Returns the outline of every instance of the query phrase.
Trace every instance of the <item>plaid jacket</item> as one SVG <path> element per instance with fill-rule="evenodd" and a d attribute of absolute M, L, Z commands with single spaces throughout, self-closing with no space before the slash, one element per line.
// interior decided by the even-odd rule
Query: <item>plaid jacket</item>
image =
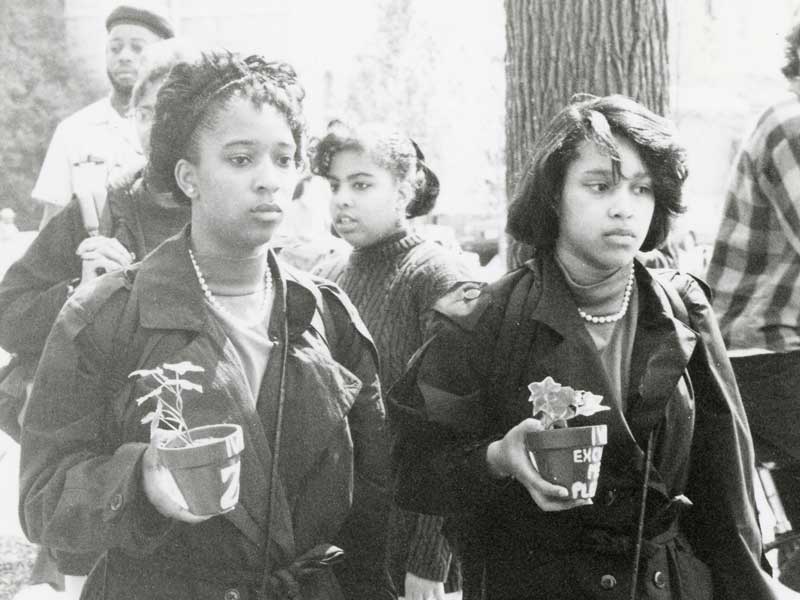
<path fill-rule="evenodd" d="M 715 293 L 713 306 L 719 318 L 720 327 L 729 350 L 735 353 L 756 352 L 786 352 L 800 349 L 800 183 L 800 99 L 795 92 L 766 109 L 739 153 L 729 186 L 725 207 L 707 275 L 708 281 Z"/>

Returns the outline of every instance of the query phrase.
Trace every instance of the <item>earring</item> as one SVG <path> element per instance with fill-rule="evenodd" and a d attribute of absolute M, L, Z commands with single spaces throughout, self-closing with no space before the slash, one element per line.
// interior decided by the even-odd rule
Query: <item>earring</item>
<path fill-rule="evenodd" d="M 195 192 L 195 191 L 194 187 L 190 186 L 188 186 L 185 192 L 187 196 L 192 197 L 194 196 Z"/>

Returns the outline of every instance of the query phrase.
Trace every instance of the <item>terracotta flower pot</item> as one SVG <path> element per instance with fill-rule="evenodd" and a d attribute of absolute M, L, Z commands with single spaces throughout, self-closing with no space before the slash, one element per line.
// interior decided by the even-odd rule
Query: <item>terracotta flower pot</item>
<path fill-rule="evenodd" d="M 607 442 L 607 425 L 572 427 L 542 431 L 527 434 L 526 443 L 531 459 L 544 479 L 552 483 L 566 487 L 570 492 L 573 499 L 594 497 L 599 479 L 603 447 Z"/>
<path fill-rule="evenodd" d="M 185 441 L 180 437 L 173 438 L 158 448 L 159 461 L 170 470 L 192 513 L 196 515 L 206 515 L 219 514 L 232 510 L 238 502 L 239 491 L 240 455 L 244 447 L 243 433 L 240 425 L 230 424 L 217 424 L 189 429 L 188 433 L 194 443 L 185 446 Z"/>

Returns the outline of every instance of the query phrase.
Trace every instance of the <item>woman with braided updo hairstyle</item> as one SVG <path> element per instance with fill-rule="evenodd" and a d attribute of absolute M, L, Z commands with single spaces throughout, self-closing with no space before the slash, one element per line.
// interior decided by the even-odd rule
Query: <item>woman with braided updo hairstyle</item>
<path fill-rule="evenodd" d="M 290 66 L 220 51 L 174 67 L 157 97 L 149 167 L 160 186 L 191 208 L 191 223 L 133 267 L 103 275 L 71 297 L 54 326 L 41 362 L 43 376 L 35 382 L 22 436 L 21 500 L 24 528 L 31 539 L 64 550 L 102 554 L 84 589 L 84 597 L 113 599 L 300 598 L 328 599 L 395 598 L 384 561 L 388 510 L 388 442 L 374 346 L 353 305 L 336 285 L 297 272 L 279 262 L 268 245 L 296 186 L 304 155 L 303 90 Z M 225 471 L 224 482 L 236 505 L 208 514 L 193 513 L 168 469 L 160 464 L 157 449 L 175 434 L 150 425 L 151 401 L 138 401 L 156 386 L 152 379 L 128 376 L 143 369 L 175 374 L 201 387 L 184 388 L 183 416 L 189 428 L 222 423 L 240 425 L 244 444 L 237 473 Z"/>
<path fill-rule="evenodd" d="M 457 283 L 475 279 L 462 257 L 413 231 L 409 219 L 427 214 L 433 209 L 440 187 L 438 178 L 426 163 L 420 147 L 406 135 L 385 126 L 372 124 L 353 128 L 342 125 L 334 126 L 313 151 L 312 171 L 328 179 L 332 189 L 331 214 L 336 232 L 354 248 L 349 255 L 339 256 L 320 266 L 316 272 L 340 285 L 357 307 L 375 341 L 380 359 L 381 385 L 387 391 L 402 372 L 407 362 L 429 335 L 435 304 Z M 441 531 L 443 522 L 441 518 L 395 510 L 390 529 L 390 571 L 398 591 L 410 600 L 437 599 L 460 588 L 459 568 Z"/>

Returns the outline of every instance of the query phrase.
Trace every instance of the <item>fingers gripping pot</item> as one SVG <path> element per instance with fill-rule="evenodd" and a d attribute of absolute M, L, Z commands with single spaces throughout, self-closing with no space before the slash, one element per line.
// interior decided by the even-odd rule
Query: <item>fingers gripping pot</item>
<path fill-rule="evenodd" d="M 231 510 L 238 504 L 241 457 L 244 446 L 244 438 L 241 426 L 225 423 L 189 428 L 183 416 L 184 395 L 188 392 L 202 393 L 203 387 L 187 379 L 187 373 L 201 373 L 205 369 L 185 361 L 177 364 L 166 363 L 153 369 L 133 371 L 129 376 L 154 380 L 157 385 L 135 401 L 140 405 L 153 398 L 156 407 L 142 418 L 142 424 L 150 423 L 151 444 L 156 440 L 156 451 L 160 464 L 169 470 L 186 503 L 188 510 L 196 516 L 206 516 L 220 514 Z"/>

